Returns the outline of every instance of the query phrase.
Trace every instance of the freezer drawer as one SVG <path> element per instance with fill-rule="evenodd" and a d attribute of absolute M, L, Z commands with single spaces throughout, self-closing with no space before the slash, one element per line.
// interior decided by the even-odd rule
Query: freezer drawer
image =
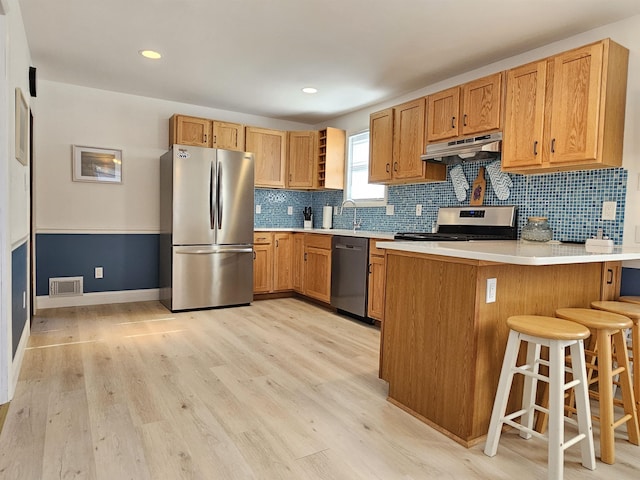
<path fill-rule="evenodd" d="M 205 246 L 173 247 L 172 258 L 173 267 L 172 276 L 172 294 L 170 310 L 180 310 L 247 304 L 253 300 L 253 263 L 252 248 L 249 244 L 244 246 Z"/>

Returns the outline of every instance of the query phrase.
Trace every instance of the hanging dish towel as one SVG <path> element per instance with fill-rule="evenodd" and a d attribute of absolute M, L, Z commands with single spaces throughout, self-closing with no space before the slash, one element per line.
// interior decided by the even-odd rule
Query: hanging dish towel
<path fill-rule="evenodd" d="M 470 187 L 463 170 L 461 165 L 457 165 L 450 169 L 450 175 L 456 197 L 461 202 L 465 200 L 467 195 L 467 191 Z"/>
<path fill-rule="evenodd" d="M 489 176 L 490 183 L 499 200 L 506 200 L 510 195 L 510 189 L 513 185 L 512 181 L 508 174 L 501 170 L 501 162 L 498 160 L 486 166 L 486 170 Z"/>

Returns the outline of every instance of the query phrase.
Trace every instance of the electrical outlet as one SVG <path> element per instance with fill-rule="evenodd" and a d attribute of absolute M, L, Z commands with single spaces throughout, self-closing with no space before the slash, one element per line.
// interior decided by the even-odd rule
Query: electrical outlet
<path fill-rule="evenodd" d="M 489 278 L 488 280 L 487 278 L 486 299 L 486 303 L 492 303 L 496 302 L 497 280 L 496 278 Z"/>
<path fill-rule="evenodd" d="M 386 208 L 386 215 L 390 216 L 393 215 L 394 215 L 394 205 L 387 205 Z"/>
<path fill-rule="evenodd" d="M 255 206 L 255 213 L 257 214 L 261 214 L 261 204 L 260 206 L 259 204 Z"/>
<path fill-rule="evenodd" d="M 417 204 L 416 207 L 416 216 L 421 216 L 422 214 L 422 206 L 421 204 Z"/>
<path fill-rule="evenodd" d="M 103 267 L 95 267 L 95 277 L 96 279 L 100 279 L 103 278 Z"/>
<path fill-rule="evenodd" d="M 287 213 L 288 215 L 292 215 L 293 213 L 293 208 L 292 206 L 288 206 L 287 209 Z"/>
<path fill-rule="evenodd" d="M 602 220 L 615 220 L 616 216 L 617 201 L 607 201 L 602 203 Z"/>

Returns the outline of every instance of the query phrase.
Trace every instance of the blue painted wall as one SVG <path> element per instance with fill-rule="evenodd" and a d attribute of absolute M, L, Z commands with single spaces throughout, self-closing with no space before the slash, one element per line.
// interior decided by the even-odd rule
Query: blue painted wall
<path fill-rule="evenodd" d="M 37 234 L 36 239 L 36 295 L 48 295 L 49 277 L 84 276 L 84 293 L 158 288 L 158 256 L 159 234 Z M 94 279 L 94 268 L 98 266 L 104 267 L 104 279 Z"/>
<path fill-rule="evenodd" d="M 25 327 L 27 318 L 27 312 L 26 303 L 23 308 L 23 295 L 27 290 L 28 283 L 27 278 L 28 269 L 27 260 L 28 250 L 26 242 L 21 245 L 12 251 L 12 352 L 12 358 L 15 358 L 16 350 Z"/>

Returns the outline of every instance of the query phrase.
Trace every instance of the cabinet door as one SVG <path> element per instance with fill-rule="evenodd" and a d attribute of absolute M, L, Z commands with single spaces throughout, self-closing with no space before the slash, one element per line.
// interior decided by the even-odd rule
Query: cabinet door
<path fill-rule="evenodd" d="M 543 161 L 543 135 L 545 119 L 545 99 L 547 68 L 547 61 L 543 60 L 507 71 L 506 90 L 505 122 L 502 161 L 503 168 L 507 169 L 511 167 L 541 165 Z"/>
<path fill-rule="evenodd" d="M 427 121 L 426 125 L 427 131 L 427 142 L 433 142 L 458 136 L 459 130 L 460 87 L 456 87 L 427 96 Z"/>
<path fill-rule="evenodd" d="M 462 90 L 462 118 L 461 135 L 468 135 L 499 130 L 501 126 L 502 88 L 502 73 L 500 72 L 493 75 L 476 80 L 463 85 Z"/>
<path fill-rule="evenodd" d="M 394 107 L 393 142 L 393 162 L 392 175 L 394 179 L 404 180 L 413 179 L 420 179 L 424 177 L 424 163 L 420 158 L 424 148 L 425 109 L 426 105 L 425 97 Z"/>
<path fill-rule="evenodd" d="M 369 277 L 368 300 L 367 315 L 371 318 L 382 321 L 384 316 L 385 275 L 386 271 L 385 266 L 385 256 L 371 255 L 369 265 Z"/>
<path fill-rule="evenodd" d="M 272 281 L 273 277 L 273 253 L 272 246 L 267 244 L 261 245 L 254 245 L 254 266 L 253 289 L 254 293 L 267 293 L 272 291 L 273 283 Z"/>
<path fill-rule="evenodd" d="M 392 179 L 391 167 L 393 160 L 393 109 L 390 108 L 370 115 L 370 147 L 369 170 L 369 182 L 384 182 Z"/>
<path fill-rule="evenodd" d="M 331 251 L 309 246 L 305 246 L 305 253 L 304 282 L 304 293 L 308 296 L 330 304 L 331 268 Z"/>
<path fill-rule="evenodd" d="M 295 188 L 312 188 L 314 185 L 314 167 L 317 162 L 317 142 L 318 134 L 314 131 L 290 131 L 288 134 L 288 187 Z"/>
<path fill-rule="evenodd" d="M 597 137 L 602 81 L 603 43 L 599 43 L 559 55 L 554 60 L 554 76 L 551 108 L 550 163 L 554 164 L 570 162 L 594 162 L 597 158 Z"/>
<path fill-rule="evenodd" d="M 284 291 L 293 289 L 292 282 L 293 250 L 293 241 L 291 233 L 274 233 L 274 280 L 273 291 Z"/>
<path fill-rule="evenodd" d="M 240 124 L 227 122 L 213 121 L 213 137 L 212 146 L 216 148 L 240 151 L 245 151 L 244 130 L 244 126 Z"/>
<path fill-rule="evenodd" d="M 245 133 L 246 145 L 246 151 L 254 153 L 255 169 L 255 185 L 261 187 L 285 187 L 286 134 L 286 132 L 274 130 L 251 127 L 246 127 Z"/>
<path fill-rule="evenodd" d="M 292 284 L 293 290 L 299 293 L 304 293 L 304 260 L 305 254 L 304 243 L 305 235 L 302 233 L 293 234 L 293 248 L 292 271 Z"/>
<path fill-rule="evenodd" d="M 172 119 L 170 128 L 173 139 L 172 143 L 176 143 L 182 145 L 187 145 L 205 147 L 212 147 L 211 136 L 212 122 L 206 119 L 194 117 L 190 117 L 181 115 L 175 115 Z"/>

